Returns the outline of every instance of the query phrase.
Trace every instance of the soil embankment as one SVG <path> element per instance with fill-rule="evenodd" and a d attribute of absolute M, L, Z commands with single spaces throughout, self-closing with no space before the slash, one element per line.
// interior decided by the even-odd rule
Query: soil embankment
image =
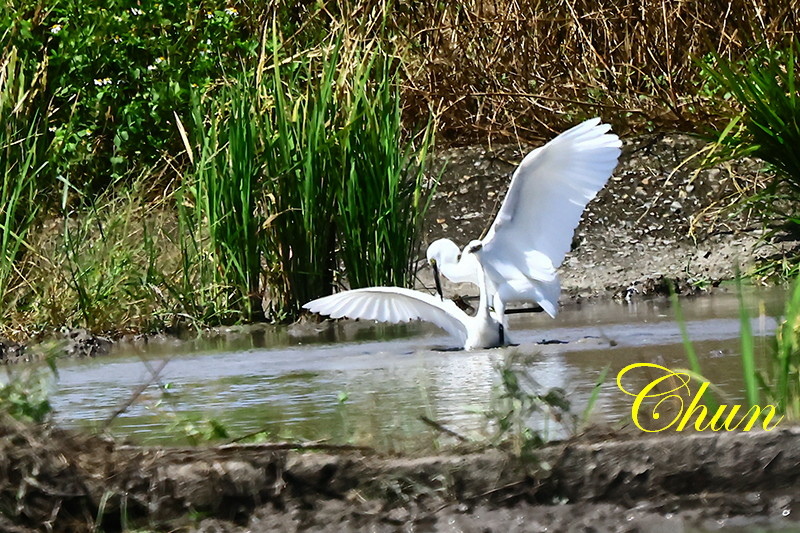
<path fill-rule="evenodd" d="M 759 257 L 779 257 L 797 247 L 794 241 L 771 243 L 762 240 L 761 225 L 745 211 L 721 210 L 738 197 L 740 189 L 764 169 L 757 161 L 746 160 L 698 170 L 704 155 L 699 153 L 706 142 L 684 134 L 651 134 L 626 140 L 618 167 L 607 185 L 589 205 L 575 234 L 572 250 L 559 270 L 564 290 L 562 303 L 592 297 L 639 297 L 667 292 L 667 280 L 674 282 L 682 294 L 702 292 L 735 277 L 737 268 L 744 270 Z M 460 246 L 483 235 L 490 225 L 507 189 L 512 172 L 529 148 L 505 146 L 496 148 L 452 148 L 439 155 L 448 163 L 430 210 L 425 238 L 427 242 L 443 237 L 451 238 Z M 420 277 L 422 286 L 431 286 L 431 274 L 423 261 Z M 450 287 L 469 295 L 474 289 L 468 286 Z"/>
<path fill-rule="evenodd" d="M 800 502 L 800 431 L 793 429 L 748 433 L 712 433 L 627 439 L 610 437 L 600 443 L 583 439 L 552 445 L 523 460 L 497 450 L 408 459 L 384 457 L 362 451 L 291 451 L 276 445 L 223 446 L 210 448 L 148 448 L 130 447 L 62 432 L 3 425 L 0 453 L 0 529 L 11 532 L 36 530 L 81 531 L 100 525 L 105 532 L 137 527 L 211 532 L 288 531 L 681 531 L 691 528 L 716 528 L 726 524 L 777 523 L 789 516 Z"/>

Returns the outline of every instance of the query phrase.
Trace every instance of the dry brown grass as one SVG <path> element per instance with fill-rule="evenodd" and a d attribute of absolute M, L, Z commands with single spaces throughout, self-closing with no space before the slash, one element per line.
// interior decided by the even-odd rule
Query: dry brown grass
<path fill-rule="evenodd" d="M 676 129 L 695 132 L 703 123 L 716 121 L 726 109 L 701 94 L 702 78 L 692 57 L 701 58 L 712 50 L 732 58 L 746 57 L 751 43 L 780 41 L 798 29 L 798 2 L 775 0 L 730 0 L 722 2 L 688 2 L 684 0 L 462 0 L 437 3 L 402 1 L 396 5 L 391 24 L 408 42 L 408 84 L 406 99 L 410 118 L 418 118 L 431 106 L 442 110 L 441 133 L 451 142 L 505 138 L 531 140 L 557 132 L 586 116 L 598 115 L 613 123 L 619 133 L 649 129 Z"/>

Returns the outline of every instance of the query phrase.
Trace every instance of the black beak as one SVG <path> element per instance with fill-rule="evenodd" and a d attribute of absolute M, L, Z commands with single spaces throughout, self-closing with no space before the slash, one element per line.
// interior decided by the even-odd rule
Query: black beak
<path fill-rule="evenodd" d="M 443 295 L 438 267 L 435 261 L 431 263 L 433 270 L 434 276 L 434 280 L 437 293 L 442 301 L 443 299 Z"/>

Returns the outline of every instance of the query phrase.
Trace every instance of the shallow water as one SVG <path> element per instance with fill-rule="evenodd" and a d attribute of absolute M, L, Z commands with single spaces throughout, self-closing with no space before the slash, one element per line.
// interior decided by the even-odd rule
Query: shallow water
<path fill-rule="evenodd" d="M 145 351 L 130 351 L 107 358 L 60 363 L 57 391 L 51 400 L 59 422 L 67 426 L 100 426 L 145 383 L 144 391 L 111 424 L 112 433 L 145 443 L 181 442 L 181 435 L 209 426 L 203 420 L 217 420 L 232 438 L 263 431 L 278 439 L 326 439 L 339 443 L 364 443 L 386 449 L 408 449 L 429 445 L 439 433 L 420 422 L 420 415 L 430 418 L 466 436 L 479 436 L 489 431 L 485 411 L 497 404 L 500 393 L 497 367 L 513 355 L 518 369 L 538 384 L 542 392 L 552 387 L 563 387 L 575 413 L 582 414 L 602 369 L 610 367 L 589 420 L 618 425 L 630 418 L 631 400 L 615 385 L 618 371 L 632 362 L 654 362 L 672 368 L 687 367 L 680 333 L 668 301 L 654 300 L 635 303 L 599 302 L 565 307 L 555 321 L 542 314 L 512 315 L 510 325 L 516 347 L 468 352 L 447 350 L 453 340 L 430 325 L 417 323 L 398 327 L 346 321 L 301 332 L 296 328 L 272 328 L 232 340 L 172 348 L 157 345 Z M 735 400 L 742 398 L 737 296 L 726 293 L 681 301 L 688 329 L 707 377 Z M 755 335 L 771 334 L 783 304 L 783 290 L 750 291 L 745 296 Z M 547 416 L 530 422 L 551 437 L 564 437 L 570 432 Z M 631 378 L 631 388 L 640 388 L 655 376 L 642 373 Z M 564 344 L 538 344 L 543 340 L 559 340 Z M 154 380 L 153 373 L 165 360 L 166 364 Z"/>

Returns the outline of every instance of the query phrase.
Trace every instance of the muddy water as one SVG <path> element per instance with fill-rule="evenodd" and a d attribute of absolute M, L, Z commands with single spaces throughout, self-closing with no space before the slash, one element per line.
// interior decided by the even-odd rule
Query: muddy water
<path fill-rule="evenodd" d="M 59 421 L 66 426 L 100 426 L 145 383 L 144 391 L 111 424 L 112 433 L 146 443 L 182 442 L 183 435 L 208 428 L 207 420 L 219 421 L 231 438 L 262 431 L 277 439 L 327 439 L 336 443 L 356 442 L 394 450 L 428 446 L 442 436 L 419 420 L 424 415 L 466 436 L 480 436 L 492 430 L 484 413 L 499 402 L 500 390 L 497 367 L 512 356 L 529 387 L 536 382 L 542 392 L 553 387 L 563 387 L 575 413 L 580 415 L 604 366 L 610 368 L 591 416 L 593 422 L 620 424 L 630 417 L 631 399 L 616 388 L 616 373 L 631 362 L 648 361 L 675 368 L 687 366 L 679 331 L 668 302 L 659 300 L 634 303 L 599 302 L 565 307 L 555 321 L 542 314 L 512 315 L 510 325 L 517 347 L 469 352 L 449 350 L 453 340 L 426 324 L 391 326 L 349 322 L 301 329 L 273 328 L 231 340 L 177 348 L 158 347 L 118 354 L 111 358 L 63 363 L 53 403 Z M 734 399 L 742 397 L 737 296 L 727 293 L 682 301 L 687 326 L 708 377 Z M 756 336 L 771 333 L 782 308 L 783 291 L 751 291 L 744 295 Z M 570 433 L 546 416 L 529 422 L 554 438 Z M 654 376 L 634 375 L 631 387 L 642 386 Z M 168 360 L 155 378 L 153 372 Z"/>

